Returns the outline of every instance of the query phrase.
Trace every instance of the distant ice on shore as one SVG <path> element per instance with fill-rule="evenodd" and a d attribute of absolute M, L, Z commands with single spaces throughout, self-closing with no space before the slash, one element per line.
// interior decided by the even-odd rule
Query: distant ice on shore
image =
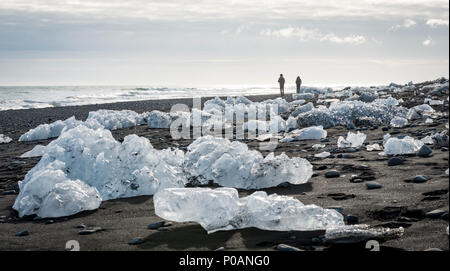
<path fill-rule="evenodd" d="M 0 144 L 4 144 L 9 143 L 13 140 L 11 138 L 2 134 L 0 134 Z"/>

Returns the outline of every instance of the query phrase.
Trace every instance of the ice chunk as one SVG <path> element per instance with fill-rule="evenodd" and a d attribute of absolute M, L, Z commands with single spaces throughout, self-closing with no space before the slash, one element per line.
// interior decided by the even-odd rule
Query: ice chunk
<path fill-rule="evenodd" d="M 297 117 L 299 114 L 304 113 L 310 111 L 314 108 L 314 105 L 310 102 L 307 104 L 299 107 L 294 111 L 293 111 L 291 115 L 294 117 Z"/>
<path fill-rule="evenodd" d="M 11 138 L 2 134 L 0 134 L 0 144 L 4 144 L 9 143 L 13 140 Z"/>
<path fill-rule="evenodd" d="M 405 137 L 401 139 L 399 138 L 395 138 L 391 137 L 387 138 L 384 144 L 384 151 L 386 155 L 394 155 L 409 154 L 413 154 L 417 152 L 424 143 L 421 141 L 408 136 L 405 136 Z"/>
<path fill-rule="evenodd" d="M 296 94 L 292 94 L 293 101 L 294 100 L 309 100 L 314 99 L 315 95 L 312 93 L 300 93 Z"/>
<path fill-rule="evenodd" d="M 376 99 L 375 102 L 381 104 L 383 104 L 389 106 L 395 106 L 399 105 L 399 101 L 396 99 L 390 96 L 388 98 L 384 99 Z"/>
<path fill-rule="evenodd" d="M 156 110 L 149 112 L 146 117 L 147 119 L 147 124 L 149 128 L 170 128 L 171 122 L 172 124 L 173 119 L 170 115 L 170 114 Z"/>
<path fill-rule="evenodd" d="M 288 120 L 286 122 L 286 131 L 288 132 L 297 128 L 298 127 L 297 124 L 297 119 L 291 116 L 289 116 Z"/>
<path fill-rule="evenodd" d="M 315 150 L 318 150 L 323 148 L 326 146 L 323 144 L 313 144 L 311 148 Z"/>
<path fill-rule="evenodd" d="M 404 233 L 404 229 L 402 227 L 398 228 L 389 228 L 375 227 L 371 228 L 370 226 L 366 225 L 347 225 L 345 226 L 327 229 L 325 235 L 325 243 L 333 243 L 337 244 L 342 243 L 356 243 L 365 242 L 370 240 L 374 240 L 385 241 L 402 237 Z"/>
<path fill-rule="evenodd" d="M 56 184 L 55 184 L 53 189 L 46 195 L 42 202 L 42 203 L 37 212 L 37 217 L 59 217 L 72 215 L 82 211 L 91 210 L 95 210 L 100 206 L 102 199 L 99 193 L 95 187 L 92 187 L 79 180 L 67 180 Z"/>
<path fill-rule="evenodd" d="M 440 105 L 444 104 L 444 101 L 440 100 L 434 100 L 427 98 L 424 99 L 424 104 L 435 105 Z"/>
<path fill-rule="evenodd" d="M 43 156 L 45 152 L 46 148 L 46 146 L 40 145 L 36 145 L 33 149 L 21 155 L 21 158 L 25 158 L 38 157 Z"/>
<path fill-rule="evenodd" d="M 292 131 L 288 134 L 280 141 L 283 142 L 289 142 L 299 140 L 316 140 L 324 138 L 328 137 L 327 136 L 327 131 L 322 128 L 324 127 L 320 126 L 314 126 L 306 128 L 300 129 L 299 129 Z"/>
<path fill-rule="evenodd" d="M 398 127 L 400 128 L 406 126 L 408 124 L 408 120 L 406 118 L 400 117 L 395 117 L 391 120 L 390 125 L 393 127 Z"/>
<path fill-rule="evenodd" d="M 449 175 L 449 167 L 445 172 L 446 175 Z"/>
<path fill-rule="evenodd" d="M 427 136 L 421 139 L 421 141 L 425 144 L 430 145 L 434 144 L 434 142 L 431 136 Z"/>
<path fill-rule="evenodd" d="M 100 110 L 96 111 L 89 112 L 88 120 L 94 120 L 98 122 L 102 126 L 106 129 L 110 130 L 114 130 L 124 128 L 145 124 L 145 121 L 142 115 L 130 110 L 123 110 L 119 111 L 111 110 Z"/>
<path fill-rule="evenodd" d="M 433 119 L 429 118 L 428 117 L 425 121 L 426 125 L 427 124 L 433 123 Z"/>
<path fill-rule="evenodd" d="M 337 143 L 338 148 L 359 147 L 362 146 L 367 136 L 365 134 L 358 131 L 356 134 L 351 132 L 348 132 L 346 139 L 345 139 L 341 136 L 338 138 Z"/>
<path fill-rule="evenodd" d="M 366 103 L 359 101 L 344 101 L 340 102 L 332 103 L 329 108 L 323 107 L 314 108 L 308 112 L 302 113 L 297 116 L 297 122 L 299 127 L 304 127 L 322 125 L 325 129 L 339 125 L 345 126 L 350 123 L 359 118 L 368 117 L 376 119 L 382 123 L 389 123 L 391 119 L 396 116 L 405 117 L 407 113 L 406 109 L 402 107 L 392 106 L 388 106 L 376 103 Z"/>
<path fill-rule="evenodd" d="M 74 187 L 74 193 L 79 190 L 81 194 L 85 186 L 64 185 L 57 189 L 56 185 L 64 182 L 79 180 L 89 186 L 97 189 L 102 200 L 153 194 L 161 188 L 170 187 L 183 187 L 187 181 L 182 167 L 184 160 L 184 153 L 179 150 L 155 150 L 147 139 L 133 135 L 126 136 L 122 143 L 116 141 L 108 130 L 100 129 L 93 130 L 83 125 L 81 125 L 70 130 L 63 132 L 60 137 L 45 147 L 43 156 L 38 164 L 28 172 L 23 181 L 19 182 L 20 192 L 13 207 L 18 211 L 20 216 L 35 214 L 51 216 L 69 215 L 73 213 L 54 212 L 42 210 L 44 202 L 57 204 L 57 198 L 62 197 L 68 200 L 83 198 L 73 195 L 61 196 L 60 192 L 69 187 Z M 92 199 L 93 192 L 85 191 L 87 195 L 91 195 L 85 200 Z M 67 202 L 66 206 L 72 206 L 72 203 Z M 87 203 L 83 205 L 79 206 L 93 206 Z"/>
<path fill-rule="evenodd" d="M 332 154 L 329 152 L 320 152 L 322 153 L 315 154 L 314 157 L 321 158 L 326 158 L 330 156 Z"/>
<path fill-rule="evenodd" d="M 343 216 L 335 210 L 325 209 L 315 205 L 305 205 L 296 199 L 286 196 L 281 196 L 274 194 L 268 195 L 262 191 L 256 192 L 246 197 L 240 198 L 236 189 L 230 188 L 219 188 L 214 190 L 207 188 L 172 188 L 159 191 L 154 197 L 155 213 L 163 219 L 179 222 L 197 222 L 209 233 L 221 230 L 228 230 L 255 227 L 264 230 L 287 231 L 302 231 L 323 230 L 343 226 Z"/>
<path fill-rule="evenodd" d="M 249 150 L 246 144 L 237 141 L 231 142 L 227 139 L 221 138 L 215 138 L 211 136 L 206 136 L 198 139 L 188 146 L 188 151 L 186 154 L 185 169 L 190 175 L 190 179 L 205 184 L 209 181 L 213 181 L 222 186 L 249 189 L 256 189 L 276 186 L 283 182 L 288 182 L 294 184 L 299 184 L 306 183 L 312 175 L 312 166 L 307 160 L 300 158 L 290 158 L 284 154 L 276 156 L 272 153 L 263 158 L 262 154 L 255 150 Z"/>
<path fill-rule="evenodd" d="M 371 151 L 378 151 L 382 150 L 382 148 L 378 143 L 374 143 L 376 144 L 368 145 L 366 146 L 366 150 L 370 152 Z"/>
<path fill-rule="evenodd" d="M 82 121 L 76 120 L 74 116 L 73 116 L 63 121 L 59 120 L 54 122 L 50 124 L 44 124 L 40 125 L 24 134 L 19 138 L 19 141 L 32 141 L 52 138 L 57 137 L 60 135 L 63 129 L 70 129 L 82 124 Z"/>

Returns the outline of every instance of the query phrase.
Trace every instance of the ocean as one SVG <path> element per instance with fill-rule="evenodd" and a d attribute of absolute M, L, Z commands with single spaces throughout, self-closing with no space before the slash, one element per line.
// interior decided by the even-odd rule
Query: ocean
<path fill-rule="evenodd" d="M 278 94 L 279 90 L 278 85 L 274 84 L 272 85 L 240 85 L 193 87 L 160 87 L 138 86 L 0 86 L 0 110 L 39 108 L 108 103 L 147 100 L 201 97 L 228 96 Z M 284 89 L 286 94 L 295 93 L 295 86 L 288 86 Z M 335 89 L 339 86 L 330 86 Z"/>

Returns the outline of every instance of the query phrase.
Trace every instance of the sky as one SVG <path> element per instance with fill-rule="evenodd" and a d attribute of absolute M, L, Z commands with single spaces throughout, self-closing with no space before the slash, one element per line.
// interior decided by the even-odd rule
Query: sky
<path fill-rule="evenodd" d="M 283 72 L 288 83 L 300 75 L 305 85 L 363 85 L 417 82 L 449 76 L 449 0 L 257 0 L 225 0 L 221 1 L 191 0 L 160 0 L 156 1 L 136 0 L 0 0 L 0 85 L 131 85 L 176 86 L 237 85 L 276 84 L 279 74 Z"/>

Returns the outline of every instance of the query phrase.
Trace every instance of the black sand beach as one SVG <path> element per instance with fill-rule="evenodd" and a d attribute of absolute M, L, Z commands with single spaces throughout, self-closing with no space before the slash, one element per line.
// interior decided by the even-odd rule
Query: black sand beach
<path fill-rule="evenodd" d="M 139 113 L 154 110 L 168 111 L 174 103 L 193 104 L 191 99 L 157 100 L 71 107 L 0 111 L 0 132 L 12 138 L 14 142 L 0 145 L 0 193 L 15 190 L 0 197 L 0 250 L 64 250 L 67 240 L 78 240 L 82 250 L 213 250 L 223 246 L 227 250 L 274 250 L 277 244 L 283 243 L 306 250 L 330 250 L 342 247 L 314 243 L 312 238 L 320 236 L 323 232 L 279 232 L 250 229 L 218 232 L 209 235 L 196 223 L 173 223 L 169 226 L 154 230 L 146 229 L 149 224 L 162 220 L 154 214 L 152 196 L 104 201 L 98 210 L 82 213 L 66 218 L 35 220 L 31 218 L 19 218 L 11 207 L 18 193 L 17 182 L 38 162 L 39 158 L 21 159 L 20 155 L 31 149 L 38 144 L 46 144 L 52 140 L 29 142 L 17 142 L 19 136 L 40 124 L 61 120 L 74 116 L 78 119 L 85 119 L 90 111 L 101 109 L 129 109 Z M 307 204 L 315 204 L 323 207 L 338 206 L 343 208 L 343 214 L 358 216 L 359 222 L 373 226 L 405 227 L 404 237 L 382 243 L 382 250 L 423 250 L 433 248 L 449 250 L 449 241 L 447 233 L 449 200 L 448 196 L 449 178 L 444 172 L 448 167 L 448 148 L 434 148 L 431 157 L 408 156 L 403 165 L 387 166 L 388 158 L 379 156 L 377 151 L 373 152 L 361 150 L 339 159 L 339 153 L 334 153 L 335 158 L 320 159 L 314 158 L 314 154 L 324 150 L 315 151 L 310 148 L 318 139 L 279 144 L 275 154 L 284 152 L 291 157 L 297 156 L 306 158 L 313 164 L 316 175 L 305 185 L 287 185 L 263 190 L 268 192 L 291 196 Z M 149 138 L 154 148 L 180 147 L 189 145 L 193 140 L 173 140 L 170 136 L 168 129 L 149 129 L 146 125 L 112 131 L 115 138 L 120 140 L 130 133 Z M 440 131 L 445 129 L 448 117 L 421 126 L 414 122 L 406 127 L 384 131 L 381 127 L 364 130 L 370 143 L 380 142 L 386 133 L 409 135 L 415 137 L 429 135 L 433 129 Z M 336 147 L 337 138 L 348 131 L 346 127 L 338 127 L 327 129 L 329 141 L 324 149 Z M 406 107 L 422 104 L 424 100 L 414 102 L 410 93 L 399 93 L 392 96 L 404 99 Z M 88 235 L 79 235 L 76 227 L 81 224 L 91 227 L 101 227 L 102 230 Z M 447 217 L 429 218 L 424 214 L 437 208 L 447 212 Z M 364 181 L 375 180 L 382 185 L 381 189 L 367 190 Z M 412 183 L 408 181 L 417 175 L 427 175 L 431 179 L 424 183 Z M 342 174 L 337 178 L 325 178 L 325 172 L 336 170 Z M 247 97 L 254 101 L 260 101 L 276 97 L 276 95 Z M 138 245 L 128 245 L 129 240 L 141 236 L 145 241 Z M 253 149 L 258 149 L 259 141 L 243 140 Z M 437 111 L 448 112 L 448 101 L 443 105 L 434 107 Z M 351 183 L 352 175 L 358 175 L 363 183 Z M 26 229 L 30 235 L 19 237 L 14 235 Z M 344 249 L 365 249 L 360 245 L 355 247 L 348 245 Z M 248 195 L 254 191 L 242 191 L 241 196 Z M 448 94 L 439 98 L 447 100 Z"/>

